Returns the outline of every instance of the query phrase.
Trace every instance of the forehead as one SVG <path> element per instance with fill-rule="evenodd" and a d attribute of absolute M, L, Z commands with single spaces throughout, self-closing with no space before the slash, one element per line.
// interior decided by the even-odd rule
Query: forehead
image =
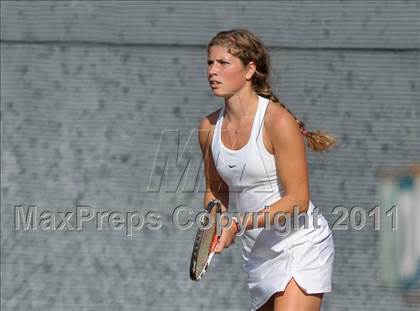
<path fill-rule="evenodd" d="M 233 59 L 234 57 L 234 56 L 230 54 L 224 46 L 218 45 L 217 46 L 213 46 L 209 49 L 208 53 L 208 57 L 210 58 L 214 58 L 218 59 L 220 58 L 229 59 Z"/>

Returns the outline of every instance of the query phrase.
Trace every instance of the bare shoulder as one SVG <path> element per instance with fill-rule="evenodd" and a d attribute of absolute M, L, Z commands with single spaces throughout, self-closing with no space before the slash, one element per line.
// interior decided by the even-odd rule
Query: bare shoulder
<path fill-rule="evenodd" d="M 298 124 L 294 116 L 290 113 L 282 106 L 278 102 L 269 101 L 269 102 L 265 116 L 265 126 L 269 135 L 270 140 L 274 147 L 289 143 L 295 139 L 300 139 L 301 136 Z"/>
<path fill-rule="evenodd" d="M 205 116 L 200 120 L 199 127 L 200 130 L 210 129 L 213 128 L 217 120 L 217 118 L 221 108 L 218 108 L 218 109 Z"/>
<path fill-rule="evenodd" d="M 200 146 L 203 149 L 211 141 L 214 127 L 216 123 L 218 115 L 220 111 L 221 107 L 207 115 L 202 118 L 199 123 L 198 128 L 198 134 L 199 138 Z"/>

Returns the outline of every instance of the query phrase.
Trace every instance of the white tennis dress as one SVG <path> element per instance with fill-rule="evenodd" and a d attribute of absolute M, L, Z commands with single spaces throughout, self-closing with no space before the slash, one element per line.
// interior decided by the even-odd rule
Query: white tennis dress
<path fill-rule="evenodd" d="M 303 216 L 299 218 L 299 226 L 295 226 L 288 233 L 272 226 L 268 229 L 262 227 L 245 231 L 243 235 L 238 236 L 242 242 L 243 269 L 247 272 L 247 279 L 251 302 L 252 310 L 258 309 L 276 292 L 283 291 L 292 277 L 308 294 L 315 293 L 331 292 L 332 275 L 335 250 L 332 233 L 326 220 L 320 213 L 317 213 L 313 204 L 310 200 L 306 222 Z M 237 211 L 242 213 L 260 210 L 280 199 L 284 193 L 283 187 L 277 177 L 275 158 L 264 146 L 262 133 L 264 116 L 269 100 L 259 95 L 258 107 L 254 119 L 251 133 L 248 143 L 239 150 L 228 149 L 221 141 L 221 127 L 224 116 L 224 105 L 220 110 L 213 134 L 212 143 L 212 153 L 217 171 L 229 187 L 230 201 L 235 200 Z"/>

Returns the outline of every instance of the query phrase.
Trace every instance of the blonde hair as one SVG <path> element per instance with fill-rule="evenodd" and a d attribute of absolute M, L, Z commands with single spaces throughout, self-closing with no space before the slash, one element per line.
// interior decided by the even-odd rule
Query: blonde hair
<path fill-rule="evenodd" d="M 240 59 L 243 65 L 246 66 L 252 61 L 256 64 L 256 70 L 252 78 L 252 86 L 257 94 L 279 104 L 289 112 L 296 120 L 302 133 L 307 139 L 307 145 L 315 151 L 324 151 L 330 148 L 336 144 L 336 139 L 329 133 L 322 131 L 307 131 L 304 123 L 300 120 L 273 94 L 272 89 L 268 81 L 270 73 L 270 57 L 268 52 L 259 38 L 247 29 L 237 28 L 217 33 L 210 41 L 207 46 L 207 52 L 213 46 L 224 46 L 230 54 Z"/>

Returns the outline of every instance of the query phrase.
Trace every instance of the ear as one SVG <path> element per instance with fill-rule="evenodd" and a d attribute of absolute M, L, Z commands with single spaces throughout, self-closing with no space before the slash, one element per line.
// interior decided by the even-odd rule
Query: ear
<path fill-rule="evenodd" d="M 247 65 L 246 78 L 247 80 L 251 80 L 253 75 L 254 74 L 256 70 L 256 66 L 254 62 L 252 61 Z"/>

